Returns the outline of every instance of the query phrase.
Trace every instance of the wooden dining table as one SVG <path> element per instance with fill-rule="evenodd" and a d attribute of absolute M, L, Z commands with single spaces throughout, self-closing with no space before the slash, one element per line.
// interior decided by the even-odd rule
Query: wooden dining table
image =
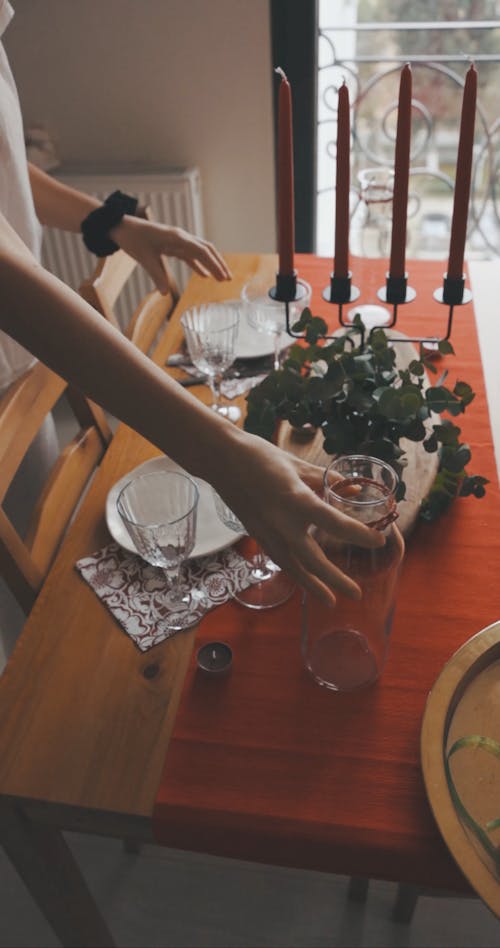
<path fill-rule="evenodd" d="M 63 945 L 112 945 L 113 939 L 63 837 L 64 830 L 126 839 L 129 844 L 155 841 L 153 816 L 186 679 L 192 664 L 197 628 L 176 635 L 142 654 L 74 568 L 77 560 L 105 546 L 110 540 L 104 513 L 108 490 L 127 472 L 160 452 L 123 423 L 118 429 L 35 604 L 0 681 L 0 841 Z M 465 892 L 469 888 L 432 823 L 421 779 L 412 757 L 404 774 L 416 807 L 416 824 L 405 832 L 391 835 L 388 814 L 367 805 L 357 829 L 342 827 L 342 811 L 337 809 L 328 842 L 336 857 L 315 866 L 341 873 L 421 883 L 428 882 L 424 866 L 430 856 L 439 868 L 439 885 Z M 299 834 L 291 834 L 288 847 L 282 845 L 287 823 L 274 818 L 273 800 L 264 801 L 268 814 L 260 853 L 243 830 L 246 817 L 240 801 L 240 822 L 226 824 L 233 845 L 218 844 L 209 827 L 219 819 L 212 791 L 205 805 L 201 793 L 187 818 L 200 831 L 198 848 L 219 854 L 312 868 L 321 830 L 310 810 L 304 815 Z M 154 357 L 164 367 L 169 354 L 179 351 L 182 345 L 181 312 L 198 302 L 239 296 L 243 284 L 257 269 L 268 268 L 272 282 L 276 258 L 255 254 L 227 255 L 234 276 L 230 283 L 220 284 L 193 276 L 163 334 Z M 365 747 L 352 746 L 352 779 L 366 781 L 366 799 L 373 793 Z M 268 766 L 286 771 L 286 751 L 276 747 Z M 418 756 L 418 749 L 402 745 L 389 753 Z M 190 390 L 207 402 L 211 396 L 205 385 Z M 182 821 L 173 835 L 176 845 L 183 847 Z M 196 848 L 196 832 L 185 837 L 185 847 Z M 308 279 L 306 256 L 299 258 L 299 271 Z M 425 660 L 414 643 L 414 668 Z M 168 369 L 175 378 L 184 376 L 181 369 Z M 419 819 L 422 823 L 422 847 L 419 853 Z M 251 830 L 251 795 L 249 790 L 248 817 Z M 370 862 L 362 861 L 369 845 Z M 398 807 L 397 791 L 390 805 Z M 329 273 L 328 261 L 324 261 L 325 276 Z"/>

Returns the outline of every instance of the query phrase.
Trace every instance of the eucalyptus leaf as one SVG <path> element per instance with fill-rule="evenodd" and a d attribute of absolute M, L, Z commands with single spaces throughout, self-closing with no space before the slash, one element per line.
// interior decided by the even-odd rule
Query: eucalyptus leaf
<path fill-rule="evenodd" d="M 425 374 L 425 370 L 422 362 L 417 360 L 413 360 L 410 364 L 408 368 L 409 373 L 413 375 L 419 376 L 423 376 Z"/>
<path fill-rule="evenodd" d="M 441 425 L 433 424 L 433 430 L 437 441 L 444 445 L 451 445 L 457 442 L 457 439 L 461 432 L 461 429 L 448 421 L 446 421 Z"/>
<path fill-rule="evenodd" d="M 382 392 L 378 400 L 378 409 L 381 414 L 388 418 L 397 417 L 399 413 L 399 396 L 396 390 L 392 388 L 385 388 Z"/>
<path fill-rule="evenodd" d="M 453 391 L 456 396 L 461 399 L 461 400 L 464 405 L 468 405 L 475 398 L 475 394 L 470 386 L 466 383 L 462 381 L 457 381 L 454 387 Z"/>
<path fill-rule="evenodd" d="M 449 354 L 454 355 L 454 350 L 452 344 L 447 340 L 443 340 L 438 343 L 438 350 L 441 355 L 447 355 Z"/>
<path fill-rule="evenodd" d="M 403 436 L 409 440 L 416 442 L 423 441 L 426 435 L 426 428 L 422 421 L 418 418 L 412 418 L 403 426 Z"/>
<path fill-rule="evenodd" d="M 433 433 L 424 441 L 423 446 L 427 453 L 435 453 L 438 449 L 438 442 L 436 437 Z"/>
<path fill-rule="evenodd" d="M 368 412 L 372 407 L 374 403 L 373 397 L 368 393 L 359 388 L 354 388 L 348 396 L 348 401 L 349 405 L 359 411 Z"/>
<path fill-rule="evenodd" d="M 456 450 L 448 449 L 443 453 L 442 458 L 443 467 L 448 471 L 455 473 L 461 473 L 471 459 L 471 454 L 469 446 L 464 444 L 459 446 Z"/>

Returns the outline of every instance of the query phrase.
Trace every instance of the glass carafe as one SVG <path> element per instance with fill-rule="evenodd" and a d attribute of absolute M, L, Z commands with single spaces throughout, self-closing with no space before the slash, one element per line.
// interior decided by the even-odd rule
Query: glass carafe
<path fill-rule="evenodd" d="M 342 541 L 317 530 L 315 535 L 326 555 L 331 561 L 358 583 L 362 591 L 362 600 L 354 601 L 340 593 L 336 593 L 337 603 L 335 607 L 329 607 L 308 592 L 303 596 L 302 649 L 305 666 L 319 684 L 334 691 L 349 691 L 372 683 L 379 678 L 386 661 L 400 565 L 404 554 L 404 541 L 395 523 L 397 512 L 395 494 L 399 478 L 391 466 L 376 458 L 357 455 L 341 457 L 333 461 L 325 471 L 324 494 L 328 503 L 350 516 L 384 533 L 386 543 L 383 547 L 368 549 Z M 342 479 L 338 480 L 331 475 L 340 475 Z"/>
<path fill-rule="evenodd" d="M 392 169 L 384 167 L 362 169 L 358 174 L 358 202 L 352 216 L 350 231 L 350 247 L 351 253 L 357 256 L 375 258 L 388 256 L 389 252 L 393 201 L 393 195 L 394 173 Z"/>

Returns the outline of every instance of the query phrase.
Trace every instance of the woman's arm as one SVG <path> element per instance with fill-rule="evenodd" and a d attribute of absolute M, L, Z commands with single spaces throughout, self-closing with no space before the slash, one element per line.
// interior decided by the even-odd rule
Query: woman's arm
<path fill-rule="evenodd" d="M 222 255 L 210 242 L 189 233 L 181 228 L 162 224 L 125 214 L 118 225 L 110 230 L 109 235 L 111 239 L 141 264 L 151 277 L 160 292 L 167 293 L 169 288 L 161 256 L 175 257 L 185 262 L 197 273 L 203 276 L 212 276 L 220 281 L 229 279 L 231 275 Z M 36 212 L 41 223 L 79 234 L 82 221 L 94 210 L 101 206 L 101 201 L 66 185 L 29 163 L 28 168 Z"/>
<path fill-rule="evenodd" d="M 29 177 L 37 216 L 42 224 L 75 233 L 79 233 L 82 220 L 95 209 L 101 206 L 101 201 L 64 184 L 32 164 L 28 163 Z"/>
<path fill-rule="evenodd" d="M 239 517 L 251 535 L 261 542 L 273 559 L 305 587 L 333 603 L 333 588 L 357 598 L 361 592 L 354 582 L 329 563 L 308 530 L 313 523 L 324 530 L 371 547 L 383 544 L 381 535 L 335 510 L 317 497 L 313 489 L 321 489 L 321 469 L 295 459 L 264 440 L 245 433 L 203 405 L 137 349 L 74 292 L 39 266 L 0 214 L 0 327 L 63 377 L 144 436 L 193 474 L 210 482 Z"/>

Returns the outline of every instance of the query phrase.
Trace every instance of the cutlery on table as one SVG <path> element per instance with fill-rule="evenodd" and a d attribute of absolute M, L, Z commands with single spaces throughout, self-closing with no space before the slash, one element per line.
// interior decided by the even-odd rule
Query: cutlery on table
<path fill-rule="evenodd" d="M 227 373 L 227 377 L 249 377 L 271 371 L 273 367 L 273 361 L 272 356 L 267 355 L 262 357 L 245 359 L 240 357 L 236 359 L 230 368 Z M 166 364 L 169 367 L 177 367 L 179 368 L 192 367 L 193 364 L 189 358 L 189 356 L 182 353 L 175 353 L 168 357 Z"/>

